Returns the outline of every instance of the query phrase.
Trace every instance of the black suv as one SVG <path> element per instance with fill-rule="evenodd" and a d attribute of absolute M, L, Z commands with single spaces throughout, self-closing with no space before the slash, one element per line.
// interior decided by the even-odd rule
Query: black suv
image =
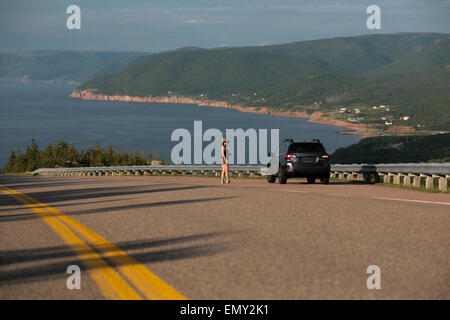
<path fill-rule="evenodd" d="M 315 183 L 316 178 L 319 178 L 323 184 L 328 184 L 330 176 L 330 158 L 321 142 L 317 138 L 311 141 L 299 142 L 295 142 L 291 139 L 285 140 L 280 149 L 280 156 L 278 174 L 267 176 L 267 181 L 273 184 L 278 176 L 279 184 L 286 184 L 288 178 L 299 177 L 306 177 L 309 184 Z"/>

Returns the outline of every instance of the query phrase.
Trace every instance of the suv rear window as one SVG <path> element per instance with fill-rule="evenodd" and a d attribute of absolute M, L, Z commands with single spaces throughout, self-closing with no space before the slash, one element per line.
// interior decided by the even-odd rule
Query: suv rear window
<path fill-rule="evenodd" d="M 289 146 L 288 153 L 325 153 L 325 149 L 321 143 L 294 143 Z"/>

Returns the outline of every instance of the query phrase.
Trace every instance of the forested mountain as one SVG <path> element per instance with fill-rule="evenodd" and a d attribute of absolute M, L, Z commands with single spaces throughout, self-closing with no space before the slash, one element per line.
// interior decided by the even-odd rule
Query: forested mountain
<path fill-rule="evenodd" d="M 332 118 L 346 120 L 350 115 L 337 113 L 338 107 L 359 108 L 358 122 L 384 128 L 386 119 L 397 125 L 406 125 L 431 130 L 450 130 L 450 36 L 446 34 L 424 33 L 401 33 L 396 34 L 372 35 L 299 42 L 269 46 L 206 49 L 188 48 L 159 54 L 148 57 L 117 74 L 98 77 L 83 84 L 78 89 L 96 89 L 99 93 L 138 96 L 163 96 L 168 94 L 206 99 L 221 100 L 246 106 L 293 110 L 320 111 Z M 372 106 L 390 105 L 390 113 L 386 115 L 372 111 Z M 398 121 L 401 116 L 408 116 L 408 122 Z"/>
<path fill-rule="evenodd" d="M 149 55 L 149 53 L 131 52 L 107 52 L 85 51 L 34 51 L 30 52 L 6 53 L 0 54 L 0 80 L 7 81 L 24 81 L 77 82 L 85 81 L 97 76 L 115 74 L 132 65 L 140 61 L 139 58 Z"/>

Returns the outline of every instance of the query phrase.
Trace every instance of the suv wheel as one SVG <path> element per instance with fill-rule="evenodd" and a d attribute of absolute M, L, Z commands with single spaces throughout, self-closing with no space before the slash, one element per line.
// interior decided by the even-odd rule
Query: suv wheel
<path fill-rule="evenodd" d="M 322 184 L 329 184 L 329 177 L 325 177 L 320 179 Z"/>
<path fill-rule="evenodd" d="M 278 178 L 279 184 L 286 184 L 287 182 L 287 176 L 282 174 L 279 174 Z"/>
<path fill-rule="evenodd" d="M 268 175 L 270 176 L 267 176 L 267 182 L 270 183 L 274 183 L 276 180 L 276 176 L 272 175 Z"/>
<path fill-rule="evenodd" d="M 315 177 L 307 177 L 307 180 L 308 184 L 314 184 L 316 179 Z"/>

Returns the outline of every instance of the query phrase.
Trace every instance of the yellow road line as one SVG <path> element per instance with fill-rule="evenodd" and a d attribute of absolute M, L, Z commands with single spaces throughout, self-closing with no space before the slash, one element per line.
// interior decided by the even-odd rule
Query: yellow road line
<path fill-rule="evenodd" d="M 8 188 L 12 192 L 14 192 L 24 198 L 46 209 L 56 217 L 65 223 L 75 231 L 79 233 L 82 237 L 93 245 L 120 270 L 133 285 L 148 299 L 157 299 L 182 300 L 186 298 L 140 263 L 113 244 L 85 226 L 64 214 L 60 211 L 27 195 L 12 189 Z"/>
<path fill-rule="evenodd" d="M 96 283 L 103 295 L 108 299 L 142 299 L 127 282 L 123 280 L 119 274 L 101 258 L 102 257 L 82 240 L 78 237 L 66 226 L 53 216 L 49 214 L 34 204 L 21 197 L 15 192 L 10 189 L 0 186 L 4 193 L 9 194 L 23 203 L 30 208 L 42 218 L 71 248 L 86 267 L 90 275 Z"/>

